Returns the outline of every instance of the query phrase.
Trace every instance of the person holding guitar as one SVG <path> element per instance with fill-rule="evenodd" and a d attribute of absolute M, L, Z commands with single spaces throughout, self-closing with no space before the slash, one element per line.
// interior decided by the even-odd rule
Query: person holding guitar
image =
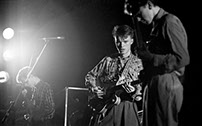
<path fill-rule="evenodd" d="M 32 74 L 28 74 L 31 68 L 29 66 L 25 66 L 18 71 L 16 78 L 17 84 L 21 87 L 20 90 L 20 97 L 16 104 L 15 109 L 15 115 L 13 123 L 13 126 L 51 126 L 51 125 L 49 120 L 53 118 L 55 110 L 54 108 L 55 104 L 53 100 L 53 93 L 51 88 L 49 84 L 48 83 L 43 81 L 38 77 Z"/>
<path fill-rule="evenodd" d="M 138 56 L 143 60 L 144 66 L 145 80 L 147 84 L 146 96 L 144 104 L 144 109 L 143 126 L 178 126 L 179 122 L 178 115 L 182 106 L 183 98 L 183 87 L 181 78 L 185 75 L 185 68 L 190 62 L 190 56 L 189 58 L 187 35 L 184 27 L 182 23 L 178 17 L 164 10 L 161 3 L 166 1 L 150 0 L 125 0 L 125 8 L 124 12 L 126 12 L 136 20 L 138 20 L 138 23 L 143 23 L 152 26 L 150 34 L 148 38 L 150 38 L 147 44 L 141 44 L 146 46 L 138 49 L 137 52 Z"/>
<path fill-rule="evenodd" d="M 89 105 L 94 111 L 92 120 L 90 122 L 89 126 L 140 126 L 140 120 L 138 115 L 139 109 L 138 108 L 138 104 L 142 99 L 141 86 L 141 82 L 139 78 L 139 74 L 143 67 L 141 59 L 139 59 L 137 55 L 131 51 L 131 47 L 134 41 L 133 36 L 134 38 L 134 31 L 130 26 L 126 25 L 118 25 L 113 28 L 112 33 L 118 53 L 112 54 L 103 58 L 93 69 L 89 71 L 85 77 L 85 85 L 88 87 L 91 94 L 89 98 Z"/>

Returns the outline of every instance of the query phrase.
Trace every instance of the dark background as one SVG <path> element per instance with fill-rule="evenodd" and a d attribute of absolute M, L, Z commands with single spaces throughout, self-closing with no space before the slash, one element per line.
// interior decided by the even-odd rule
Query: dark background
<path fill-rule="evenodd" d="M 15 36 L 17 41 L 10 41 L 15 45 L 20 45 L 19 51 L 23 54 L 21 58 L 11 62 L 5 62 L 1 57 L 0 70 L 5 70 L 12 71 L 10 74 L 10 80 L 5 84 L 0 84 L 1 110 L 7 109 L 9 100 L 14 99 L 17 93 L 16 87 L 15 76 L 18 70 L 22 67 L 29 64 L 30 58 L 32 54 L 35 59 L 41 50 L 45 43 L 39 38 L 47 37 L 64 36 L 65 40 L 53 40 L 49 42 L 38 62 L 33 72 L 39 76 L 40 78 L 49 83 L 54 91 L 55 96 L 63 92 L 65 87 L 84 87 L 84 78 L 87 72 L 93 68 L 105 55 L 112 53 L 116 51 L 111 33 L 113 27 L 118 24 L 131 23 L 131 18 L 123 14 L 123 4 L 124 0 L 1 0 L 0 5 L 0 31 L 7 27 L 13 27 L 16 31 Z M 198 46 L 199 40 L 197 38 L 199 27 L 197 24 L 199 21 L 196 16 L 197 9 L 193 7 L 198 3 L 193 3 L 180 0 L 168 0 L 163 3 L 162 7 L 166 10 L 177 15 L 183 23 L 186 29 L 188 36 L 188 43 L 191 60 L 190 64 L 187 68 L 185 75 L 186 75 L 184 86 L 184 101 L 181 113 L 180 114 L 180 126 L 191 126 L 195 124 L 199 121 L 199 117 L 196 116 L 199 114 L 200 90 L 200 82 L 196 80 L 200 78 L 199 73 L 200 68 L 198 58 L 193 58 L 196 53 L 199 58 Z M 9 43 L 2 38 L 0 42 L 2 47 Z"/>

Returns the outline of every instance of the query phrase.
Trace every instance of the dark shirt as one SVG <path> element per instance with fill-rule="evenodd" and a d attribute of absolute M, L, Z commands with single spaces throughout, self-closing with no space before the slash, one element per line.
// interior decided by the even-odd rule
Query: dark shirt
<path fill-rule="evenodd" d="M 24 126 L 23 125 L 35 126 L 36 124 L 39 125 L 39 124 L 44 125 L 45 122 L 53 118 L 55 110 L 55 104 L 53 100 L 53 92 L 49 84 L 45 82 L 41 81 L 40 80 L 34 89 L 32 89 L 29 87 L 25 87 L 21 94 L 17 104 L 16 103 L 15 110 L 15 116 L 13 120 L 13 125 L 17 125 L 16 126 L 20 125 Z M 23 91 L 27 92 L 23 95 Z"/>
<path fill-rule="evenodd" d="M 153 28 L 150 35 L 151 35 L 151 39 L 149 43 L 148 44 L 149 51 L 153 54 L 153 60 L 154 61 L 149 64 L 154 68 L 160 73 L 169 73 L 174 71 L 175 72 L 179 75 L 183 75 L 185 70 L 185 66 L 189 64 L 190 60 L 187 45 L 187 35 L 183 25 L 179 19 L 175 16 L 174 15 L 167 12 L 162 9 L 160 9 L 158 13 L 154 18 L 153 23 Z"/>
<path fill-rule="evenodd" d="M 53 91 L 51 89 L 50 85 L 48 83 L 41 81 L 36 85 L 36 88 L 33 100 L 36 100 L 34 101 L 35 103 L 35 109 L 38 114 L 39 112 L 41 116 L 41 120 L 48 119 L 49 119 L 53 118 L 54 110 L 55 112 L 54 107 L 55 105 L 53 99 Z M 37 113 L 36 116 L 38 116 Z"/>

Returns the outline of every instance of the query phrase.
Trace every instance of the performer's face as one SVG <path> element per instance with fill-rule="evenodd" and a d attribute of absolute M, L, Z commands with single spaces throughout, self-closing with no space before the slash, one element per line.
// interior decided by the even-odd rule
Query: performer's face
<path fill-rule="evenodd" d="M 35 76 L 31 75 L 30 74 L 29 80 L 28 78 L 27 83 L 25 83 L 25 86 L 32 87 L 34 87 L 37 83 L 37 78 Z"/>
<path fill-rule="evenodd" d="M 119 37 L 114 37 L 115 41 L 115 44 L 117 49 L 119 53 L 123 55 L 129 53 L 131 50 L 131 46 L 133 42 L 133 38 L 132 37 L 128 35 L 128 36 L 121 37 L 117 36 Z"/>
<path fill-rule="evenodd" d="M 148 4 L 144 5 L 139 7 L 139 12 L 138 10 L 137 16 L 138 20 L 145 24 L 151 24 L 153 19 L 153 14 L 151 13 L 153 13 L 151 9 L 152 6 Z"/>

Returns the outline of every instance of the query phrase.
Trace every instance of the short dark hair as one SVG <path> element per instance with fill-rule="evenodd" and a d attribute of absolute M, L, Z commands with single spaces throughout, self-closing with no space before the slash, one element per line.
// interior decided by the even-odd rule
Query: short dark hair
<path fill-rule="evenodd" d="M 131 36 L 133 39 L 134 33 L 134 32 L 132 28 L 128 25 L 118 25 L 114 27 L 112 31 L 112 35 L 115 37 L 119 36 L 120 37 Z"/>
<path fill-rule="evenodd" d="M 154 5 L 158 5 L 160 2 L 160 0 L 125 0 L 125 2 L 126 2 L 132 5 L 132 6 L 136 6 L 136 7 L 144 5 L 148 3 L 148 2 L 152 2 Z"/>
<path fill-rule="evenodd" d="M 161 1 L 159 0 L 125 0 L 125 3 L 124 4 L 130 5 L 128 9 L 129 9 L 129 11 L 133 13 L 134 14 L 135 14 L 139 11 L 139 7 L 145 5 L 149 2 L 153 3 L 153 5 L 161 5 Z"/>

